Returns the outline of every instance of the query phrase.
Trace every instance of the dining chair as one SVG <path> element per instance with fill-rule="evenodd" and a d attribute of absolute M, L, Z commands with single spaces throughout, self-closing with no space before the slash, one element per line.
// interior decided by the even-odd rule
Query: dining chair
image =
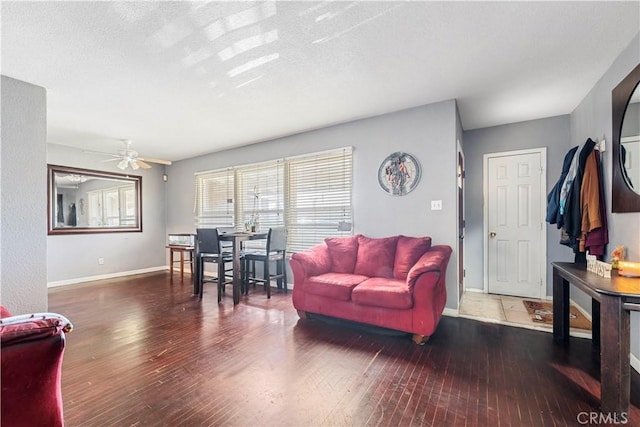
<path fill-rule="evenodd" d="M 287 283 L 285 257 L 287 238 L 287 231 L 285 227 L 275 227 L 269 229 L 265 249 L 261 251 L 243 253 L 242 261 L 243 265 L 242 272 L 242 282 L 244 294 L 248 294 L 249 285 L 259 283 L 263 283 L 268 297 L 269 299 L 271 295 L 271 280 L 277 280 L 277 285 L 279 289 L 284 289 L 285 294 L 287 291 Z M 263 263 L 263 277 L 257 277 L 255 265 L 255 261 Z M 271 262 L 276 262 L 276 274 L 270 274 L 270 266 Z"/>
<path fill-rule="evenodd" d="M 200 299 L 203 299 L 203 291 L 204 283 L 213 282 L 217 284 L 218 296 L 218 302 L 220 302 L 224 291 L 225 285 L 232 282 L 227 280 L 227 274 L 226 263 L 233 263 L 233 257 L 230 252 L 222 251 L 218 232 L 218 228 L 198 228 L 196 231 L 195 254 L 196 273 L 195 277 L 196 283 L 196 288 Z M 217 277 L 210 279 L 205 279 L 204 272 L 204 262 L 208 262 L 217 264 Z"/>
<path fill-rule="evenodd" d="M 221 248 L 222 252 L 227 252 L 231 253 L 233 249 L 233 242 L 231 241 L 227 241 L 221 240 L 220 243 Z M 234 227 L 228 226 L 225 226 L 221 227 L 217 227 L 218 232 L 219 234 L 232 233 L 236 231 Z"/>

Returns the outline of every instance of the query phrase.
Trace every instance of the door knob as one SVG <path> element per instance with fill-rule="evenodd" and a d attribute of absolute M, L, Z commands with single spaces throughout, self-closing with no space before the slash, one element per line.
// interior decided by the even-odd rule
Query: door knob
<path fill-rule="evenodd" d="M 489 233 L 490 237 L 493 238 L 496 236 L 496 232 L 493 232 L 493 231 Z"/>

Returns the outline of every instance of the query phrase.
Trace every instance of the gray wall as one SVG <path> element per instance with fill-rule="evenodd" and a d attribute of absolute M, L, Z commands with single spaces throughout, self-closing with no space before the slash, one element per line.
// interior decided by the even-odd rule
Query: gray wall
<path fill-rule="evenodd" d="M 466 211 L 465 250 L 469 255 L 465 257 L 465 267 L 467 272 L 465 286 L 472 289 L 483 289 L 483 166 L 483 156 L 490 153 L 547 147 L 547 165 L 546 170 L 547 194 L 553 187 L 561 172 L 564 155 L 571 148 L 570 117 L 566 115 L 555 117 L 487 128 L 465 132 L 464 137 L 464 147 L 466 174 L 466 190 L 465 195 Z M 560 234 L 556 226 L 547 224 L 547 261 L 573 261 L 573 254 L 571 249 L 559 244 Z M 547 270 L 547 295 L 552 295 L 552 270 Z"/>
<path fill-rule="evenodd" d="M 57 235 L 47 236 L 46 241 L 47 248 L 46 255 L 48 273 L 47 278 L 50 285 L 71 283 L 130 272 L 141 272 L 167 268 L 166 233 L 166 219 L 165 182 L 161 179 L 166 167 L 154 164 L 151 169 L 128 170 L 131 174 L 142 176 L 142 232 L 113 233 L 78 235 Z M 47 163 L 51 164 L 122 173 L 115 165 L 118 162 L 103 162 L 105 157 L 84 153 L 80 150 L 62 145 L 47 144 Z M 98 258 L 104 258 L 104 265 L 98 265 Z M 121 148 L 114 141 L 114 152 Z"/>
<path fill-rule="evenodd" d="M 22 314 L 32 312 L 42 312 L 47 310 L 46 265 L 43 261 L 46 255 L 46 92 L 44 88 L 3 76 L 1 80 L 1 120 L 0 215 L 2 219 L 0 229 L 0 303 L 5 306 L 14 314 Z"/>
<path fill-rule="evenodd" d="M 589 137 L 605 138 L 610 143 L 612 139 L 612 127 L 611 94 L 614 87 L 636 66 L 640 63 L 640 35 L 637 35 L 630 44 L 618 57 L 609 69 L 574 111 L 571 115 L 571 132 L 572 144 L 575 145 Z M 640 260 L 640 213 L 621 213 L 608 216 L 609 224 L 609 253 L 614 246 L 623 245 L 627 250 L 628 259 Z M 631 345 L 633 354 L 640 359 L 640 313 L 634 312 L 632 316 L 631 333 L 632 341 Z M 609 147 L 603 156 L 606 182 L 605 186 L 607 205 L 611 206 L 612 151 Z M 574 300 L 579 301 L 583 307 L 588 306 L 588 297 L 572 291 Z"/>
<path fill-rule="evenodd" d="M 360 120 L 248 146 L 177 162 L 169 167 L 167 228 L 167 232 L 184 233 L 194 232 L 194 172 L 252 163 L 346 146 L 354 146 L 353 216 L 355 232 L 374 237 L 402 234 L 414 236 L 430 235 L 435 244 L 446 244 L 456 248 L 456 131 L 458 124 L 455 101 L 451 100 L 367 119 Z M 420 183 L 412 193 L 402 197 L 390 196 L 380 189 L 377 182 L 378 167 L 385 157 L 396 151 L 404 151 L 414 155 L 421 164 L 423 173 Z M 456 254 L 454 252 L 447 273 L 448 307 L 457 308 Z M 430 211 L 430 200 L 443 200 L 443 211 Z"/>

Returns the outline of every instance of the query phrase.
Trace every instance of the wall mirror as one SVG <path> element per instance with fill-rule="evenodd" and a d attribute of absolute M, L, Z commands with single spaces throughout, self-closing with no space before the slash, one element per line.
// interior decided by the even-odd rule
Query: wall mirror
<path fill-rule="evenodd" d="M 52 165 L 48 165 L 48 235 L 65 234 L 77 234 L 119 232 L 142 232 L 141 205 L 141 176 L 137 176 Z"/>
<path fill-rule="evenodd" d="M 639 64 L 612 92 L 613 145 L 612 212 L 616 213 L 629 212 L 640 212 L 640 68 Z"/>

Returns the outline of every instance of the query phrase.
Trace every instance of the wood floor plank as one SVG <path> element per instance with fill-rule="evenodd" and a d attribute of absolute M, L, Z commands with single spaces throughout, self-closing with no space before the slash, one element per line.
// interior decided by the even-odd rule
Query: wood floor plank
<path fill-rule="evenodd" d="M 576 425 L 578 413 L 599 411 L 599 367 L 588 340 L 572 338 L 569 347 L 554 344 L 551 334 L 456 318 L 443 318 L 435 334 L 425 346 L 414 345 L 409 336 L 340 321 L 321 319 L 300 320 L 291 304 L 291 294 L 273 293 L 271 300 L 259 289 L 242 298 L 238 306 L 232 304 L 230 288 L 219 305 L 215 289 L 207 287 L 203 300 L 193 297 L 189 282 L 170 281 L 167 273 L 162 272 L 50 289 L 49 310 L 63 314 L 73 321 L 75 329 L 68 337 L 61 381 L 67 427 L 120 426 L 450 426 L 552 426 Z M 640 375 L 632 373 L 632 403 L 629 425 L 640 425 Z"/>

